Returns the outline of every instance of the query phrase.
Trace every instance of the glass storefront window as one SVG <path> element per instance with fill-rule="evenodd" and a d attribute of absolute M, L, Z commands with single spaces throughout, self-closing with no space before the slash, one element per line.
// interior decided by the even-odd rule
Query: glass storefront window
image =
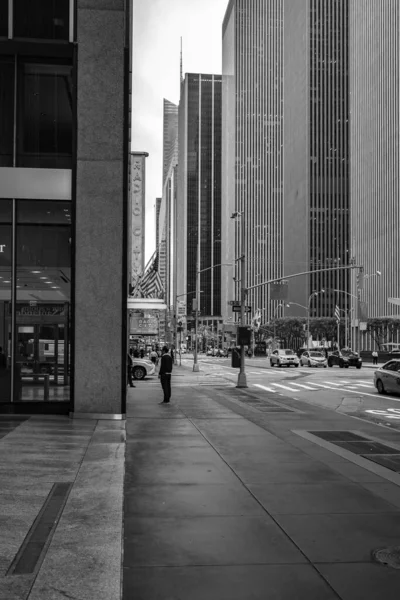
<path fill-rule="evenodd" d="M 8 166 L 12 166 L 13 140 L 13 121 L 12 117 L 14 113 L 14 58 L 2 57 L 0 59 L 0 167 Z"/>
<path fill-rule="evenodd" d="M 19 66 L 18 97 L 17 156 L 17 166 L 24 167 L 55 168 L 71 168 L 72 160 L 72 117 L 73 113 L 72 76 L 72 66 L 68 64 L 53 63 L 35 60 L 29 61 L 25 60 Z"/>
<path fill-rule="evenodd" d="M 11 298 L 12 266 L 12 200 L 0 200 L 0 348 L 0 403 L 5 402 L 9 402 L 11 398 L 11 339 L 9 335 L 8 320 L 8 308 L 10 304 Z"/>
<path fill-rule="evenodd" d="M 14 37 L 21 38 L 56 40 L 63 40 L 68 41 L 69 37 L 69 8 L 70 0 L 14 0 L 13 4 L 14 24 Z"/>
<path fill-rule="evenodd" d="M 0 0 L 0 37 L 7 37 L 8 35 L 8 0 Z"/>
<path fill-rule="evenodd" d="M 62 401 L 69 400 L 70 353 L 69 326 L 69 310 L 71 294 L 71 202 L 19 200 L 17 204 L 17 221 L 16 238 L 17 260 L 16 303 L 16 366 L 21 382 L 21 401 L 57 400 Z"/>

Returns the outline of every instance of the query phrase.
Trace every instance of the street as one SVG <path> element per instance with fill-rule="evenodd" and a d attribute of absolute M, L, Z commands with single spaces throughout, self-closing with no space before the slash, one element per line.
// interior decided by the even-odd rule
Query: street
<path fill-rule="evenodd" d="M 280 368 L 270 367 L 267 357 L 246 358 L 246 373 L 249 390 L 256 390 L 262 397 L 262 393 L 275 394 L 279 401 L 284 397 L 297 400 L 366 420 L 400 430 L 400 396 L 386 395 L 379 395 L 373 384 L 374 368 L 364 366 L 361 370 L 353 368 L 341 369 L 337 366 L 330 368 L 286 367 Z M 200 374 L 207 378 L 209 385 L 231 384 L 236 386 L 238 369 L 231 368 L 231 358 L 216 358 L 199 355 Z M 193 365 L 193 355 L 182 355 L 182 366 L 189 368 Z M 184 380 L 179 383 L 184 386 Z"/>

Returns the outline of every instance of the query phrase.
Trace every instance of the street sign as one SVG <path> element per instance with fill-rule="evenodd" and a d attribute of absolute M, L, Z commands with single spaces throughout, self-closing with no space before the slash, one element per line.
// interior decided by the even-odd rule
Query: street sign
<path fill-rule="evenodd" d="M 241 306 L 239 305 L 233 305 L 232 308 L 233 312 L 241 312 Z M 251 306 L 246 306 L 245 308 L 245 312 L 251 312 Z"/>
<path fill-rule="evenodd" d="M 240 306 L 240 301 L 233 300 L 229 300 L 231 301 L 228 301 L 228 305 L 235 306 Z"/>

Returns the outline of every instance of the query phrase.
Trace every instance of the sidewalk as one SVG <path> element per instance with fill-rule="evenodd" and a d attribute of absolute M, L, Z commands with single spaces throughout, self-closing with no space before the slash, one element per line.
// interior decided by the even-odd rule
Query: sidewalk
<path fill-rule="evenodd" d="M 337 413 L 266 392 L 218 385 L 204 374 L 175 366 L 171 405 L 159 405 L 163 395 L 156 379 L 136 383 L 137 388 L 129 389 L 125 452 L 125 423 L 112 422 L 72 421 L 63 417 L 2 417 L 0 421 L 0 600 L 205 600 L 332 600 L 397 600 L 400 587 L 400 570 L 376 564 L 371 557 L 372 550 L 400 545 L 400 475 L 392 468 L 400 458 L 400 433 Z M 375 463 L 375 459 L 387 464 L 391 469 Z"/>
<path fill-rule="evenodd" d="M 346 441 L 340 447 L 314 437 L 309 431 L 343 431 L 336 438 L 346 440 L 354 430 L 372 441 L 377 437 L 400 455 L 400 434 L 335 413 L 287 399 L 274 402 L 267 394 L 195 384 L 192 388 L 173 387 L 172 406 L 157 405 L 162 396 L 157 387 L 148 388 L 144 381 L 130 401 L 127 423 L 124 542 L 124 599 L 245 600 L 249 598 L 275 600 L 326 600 L 336 598 L 359 600 L 397 599 L 400 587 L 400 571 L 372 563 L 371 552 L 376 549 L 400 544 L 400 475 L 347 450 Z M 196 378 L 187 368 L 185 376 Z"/>

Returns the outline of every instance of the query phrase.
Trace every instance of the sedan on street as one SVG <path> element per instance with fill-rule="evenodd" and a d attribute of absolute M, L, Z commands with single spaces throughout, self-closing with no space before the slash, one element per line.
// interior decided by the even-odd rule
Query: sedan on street
<path fill-rule="evenodd" d="M 337 364 L 340 368 L 347 368 L 350 366 L 354 366 L 358 369 L 361 369 L 362 365 L 362 360 L 358 353 L 351 350 L 344 350 L 344 349 L 340 351 L 338 350 L 331 353 L 328 358 L 328 366 L 332 367 Z"/>
<path fill-rule="evenodd" d="M 306 351 L 302 354 L 300 358 L 300 362 L 301 366 L 316 367 L 327 367 L 327 360 L 325 356 L 322 352 L 316 351 L 310 350 L 312 351 Z"/>
<path fill-rule="evenodd" d="M 392 359 L 374 372 L 374 384 L 377 390 L 380 394 L 389 393 L 393 393 L 400 394 L 400 359 Z"/>
<path fill-rule="evenodd" d="M 270 356 L 270 363 L 271 367 L 274 366 L 278 366 L 278 367 L 294 365 L 296 367 L 298 367 L 300 362 L 299 359 L 294 351 L 290 349 L 278 349 L 274 350 Z"/>

